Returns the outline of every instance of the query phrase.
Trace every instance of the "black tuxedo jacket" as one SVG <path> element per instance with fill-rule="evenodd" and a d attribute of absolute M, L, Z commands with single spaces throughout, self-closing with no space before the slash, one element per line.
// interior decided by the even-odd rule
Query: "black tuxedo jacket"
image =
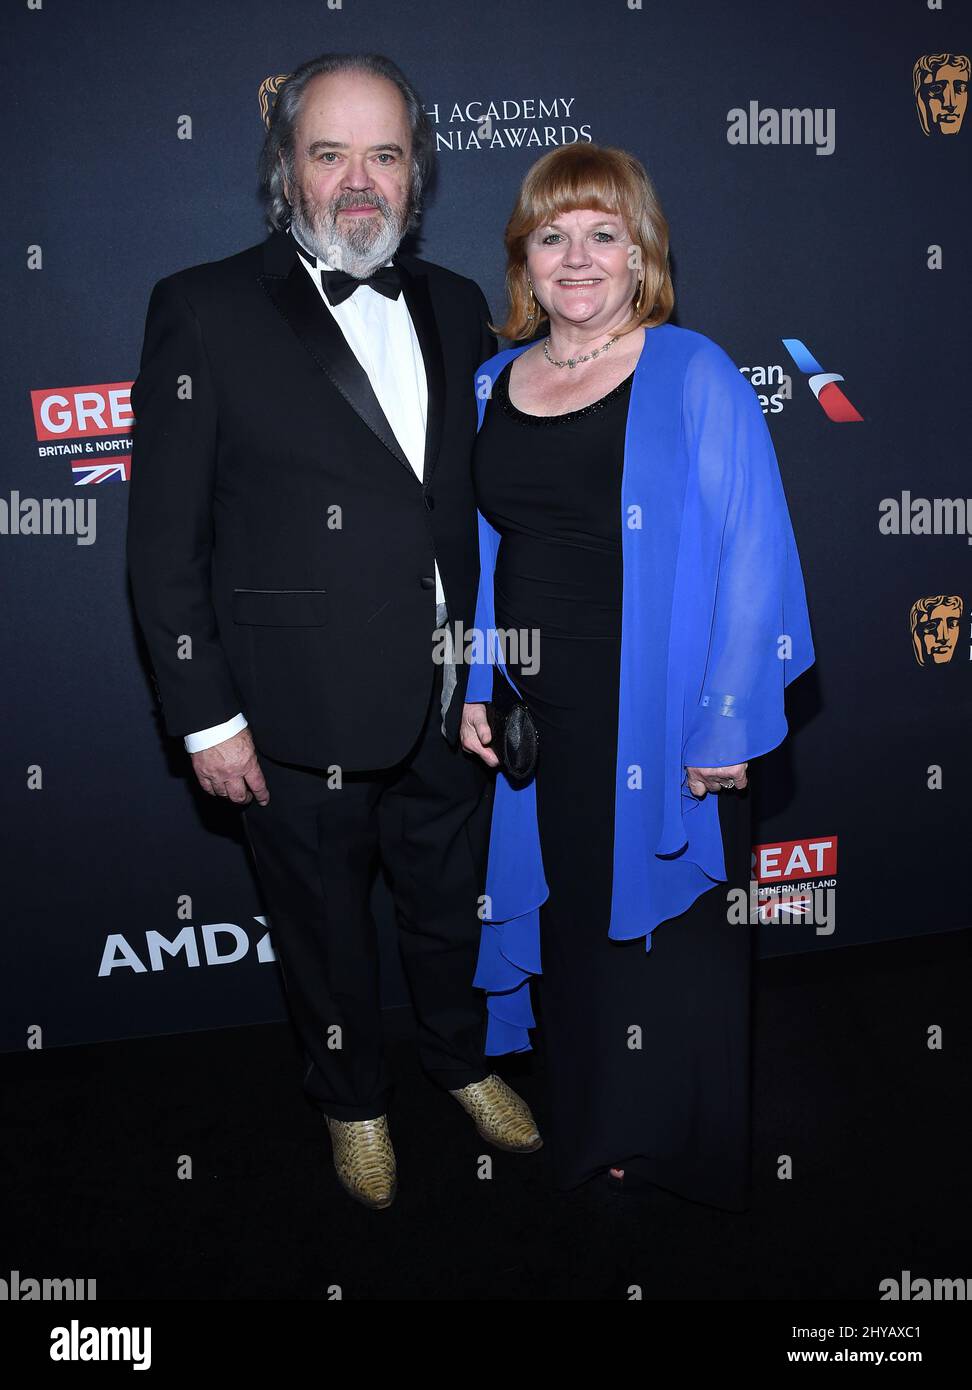
<path fill-rule="evenodd" d="M 435 610 L 434 561 L 438 563 L 452 624 L 473 625 L 479 566 L 471 461 L 477 421 L 474 380 L 477 367 L 496 351 L 485 299 L 477 284 L 441 267 L 400 253 L 403 292 L 424 357 L 429 399 L 424 478 L 420 483 L 393 435 L 367 378 L 285 232 L 273 232 L 265 242 L 218 262 L 193 267 L 158 281 L 150 298 L 139 374 L 131 392 L 135 421 L 128 529 L 128 560 L 135 608 L 148 645 L 166 729 L 183 736 L 245 713 L 258 749 L 281 761 L 358 770 L 391 766 L 405 756 L 421 729 L 431 690 Z M 467 670 L 460 665 L 446 728 L 456 742 Z"/>

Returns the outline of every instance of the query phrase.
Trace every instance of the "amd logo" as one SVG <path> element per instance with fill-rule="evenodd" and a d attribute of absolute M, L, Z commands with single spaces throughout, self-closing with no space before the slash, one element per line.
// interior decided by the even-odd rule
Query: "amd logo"
<path fill-rule="evenodd" d="M 210 966 L 236 963 L 248 953 L 251 945 L 250 937 L 242 927 L 231 923 L 217 923 L 198 926 L 187 925 L 171 939 L 157 931 L 150 930 L 145 933 L 145 954 L 147 965 L 124 935 L 112 934 L 107 937 L 98 973 L 99 977 L 105 977 L 118 968 L 129 969 L 136 973 L 164 970 L 168 961 L 183 954 L 188 967 Z M 276 958 L 271 944 L 265 916 L 258 916 L 253 919 L 266 930 L 256 942 L 256 958 L 261 963 L 274 962 Z"/>

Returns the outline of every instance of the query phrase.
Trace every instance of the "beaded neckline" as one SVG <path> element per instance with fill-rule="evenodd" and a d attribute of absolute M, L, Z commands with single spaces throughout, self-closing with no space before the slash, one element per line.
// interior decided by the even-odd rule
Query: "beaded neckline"
<path fill-rule="evenodd" d="M 518 420 L 541 427 L 555 425 L 579 419 L 600 411 L 629 390 L 633 379 L 634 371 L 630 374 L 611 391 L 604 396 L 586 406 L 569 412 L 548 416 L 538 416 L 521 411 L 511 402 L 508 391 L 508 378 L 511 372 L 512 360 L 500 373 L 495 380 L 493 390 L 505 412 Z"/>

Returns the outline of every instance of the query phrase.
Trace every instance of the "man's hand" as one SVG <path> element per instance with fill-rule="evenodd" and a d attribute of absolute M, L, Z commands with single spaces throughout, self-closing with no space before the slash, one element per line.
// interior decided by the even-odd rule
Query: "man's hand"
<path fill-rule="evenodd" d="M 736 789 L 744 789 L 747 785 L 747 763 L 727 767 L 705 768 L 686 767 L 687 783 L 691 793 L 701 800 L 709 792 L 716 792 L 727 789 L 725 783 L 732 781 Z"/>
<path fill-rule="evenodd" d="M 255 798 L 260 805 L 266 805 L 270 797 L 257 757 L 251 732 L 248 726 L 231 737 L 207 749 L 191 754 L 192 765 L 200 785 L 208 794 L 224 797 L 238 804 L 246 804 Z"/>
<path fill-rule="evenodd" d="M 499 767 L 499 760 L 496 754 L 486 746 L 491 740 L 491 733 L 486 715 L 486 708 L 484 703 L 464 704 L 459 734 L 462 747 L 468 752 L 476 754 L 490 767 Z"/>

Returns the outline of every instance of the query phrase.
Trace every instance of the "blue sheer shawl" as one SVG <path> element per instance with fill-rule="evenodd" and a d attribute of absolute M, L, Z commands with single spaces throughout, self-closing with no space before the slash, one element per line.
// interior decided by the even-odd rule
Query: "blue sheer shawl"
<path fill-rule="evenodd" d="M 623 580 L 621 657 L 612 899 L 608 935 L 620 941 L 644 936 L 649 950 L 653 928 L 685 911 L 705 891 L 726 877 L 716 794 L 697 800 L 685 785 L 685 766 L 714 767 L 746 762 L 776 747 L 787 735 L 783 689 L 814 662 L 803 577 L 772 440 L 756 394 L 725 352 L 702 334 L 667 324 L 648 329 L 633 378 L 625 441 L 621 513 Z M 533 783 L 516 789 L 499 773 L 495 790 L 479 960 L 474 983 L 488 993 L 487 1055 L 529 1050 L 533 1019 L 528 979 L 541 971 L 539 909 L 547 897 Z M 490 700 L 493 662 L 505 672 L 501 644 L 487 640 L 495 625 L 492 582 L 500 534 L 479 514 L 481 574 L 475 626 L 482 639 L 472 647 L 467 702 Z M 498 353 L 479 369 L 476 382 L 480 427 L 492 382 L 507 363 L 530 344 Z M 583 797 L 583 770 L 578 768 L 578 797 Z"/>

